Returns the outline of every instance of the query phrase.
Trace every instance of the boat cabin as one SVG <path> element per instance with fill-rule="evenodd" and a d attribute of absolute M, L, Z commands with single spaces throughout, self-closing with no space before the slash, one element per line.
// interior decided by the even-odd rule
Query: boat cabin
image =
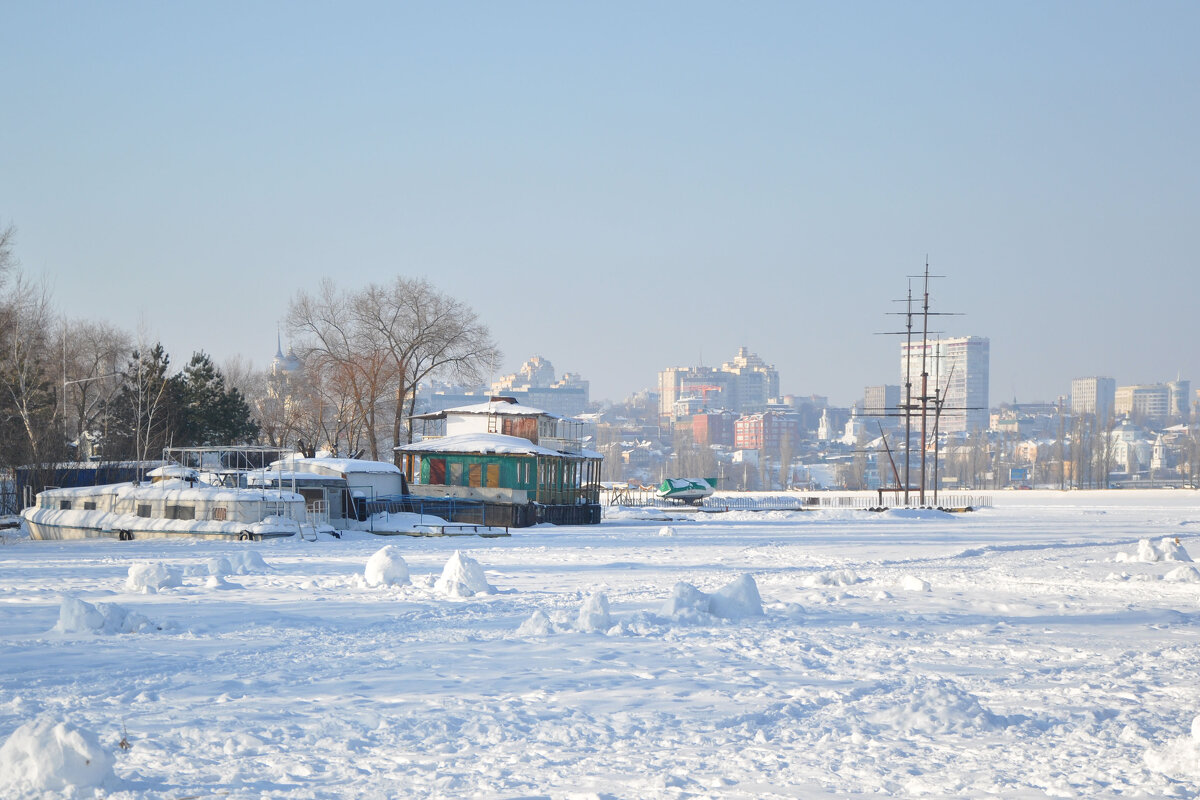
<path fill-rule="evenodd" d="M 583 423 L 519 404 L 510 398 L 492 398 L 489 402 L 413 417 L 422 422 L 441 422 L 443 435 L 425 433 L 423 440 L 396 448 L 402 472 L 411 477 L 412 494 L 434 497 L 453 497 L 514 506 L 534 506 L 534 513 L 520 516 L 529 522 L 554 522 L 562 524 L 598 523 L 600 516 L 599 495 L 602 455 L 585 449 L 580 438 L 563 435 L 583 430 Z"/>
<path fill-rule="evenodd" d="M 296 492 L 304 497 L 309 517 L 337 527 L 352 527 L 353 523 L 367 520 L 366 502 L 382 498 L 399 497 L 407 492 L 407 483 L 396 465 L 385 462 L 355 459 L 318 457 L 314 458 L 292 457 L 273 462 L 268 468 L 251 473 L 247 478 L 248 485 Z"/>

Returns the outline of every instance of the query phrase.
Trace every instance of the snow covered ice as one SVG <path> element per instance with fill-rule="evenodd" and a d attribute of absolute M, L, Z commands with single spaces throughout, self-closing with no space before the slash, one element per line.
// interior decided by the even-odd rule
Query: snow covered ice
<path fill-rule="evenodd" d="M 1193 492 L 997 492 L 994 507 L 963 515 L 825 511 L 711 514 L 617 511 L 599 527 L 534 527 L 501 539 L 349 536 L 342 540 L 12 542 L 0 550 L 0 797 L 229 798 L 424 797 L 774 798 L 861 795 L 956 797 L 1196 797 L 1200 782 L 1200 575 L 1186 554 L 1200 538 L 1200 498 Z"/>

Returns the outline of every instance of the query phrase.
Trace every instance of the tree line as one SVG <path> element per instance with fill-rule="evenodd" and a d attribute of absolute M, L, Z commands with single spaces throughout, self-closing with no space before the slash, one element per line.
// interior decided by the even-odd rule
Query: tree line
<path fill-rule="evenodd" d="M 260 431 L 247 399 L 238 388 L 228 385 L 222 372 L 204 352 L 196 352 L 182 371 L 172 372 L 169 358 L 160 343 L 138 349 L 129 333 L 102 321 L 63 319 L 57 314 L 46 287 L 28 279 L 18 268 L 14 250 L 15 232 L 11 225 L 0 231 L 0 468 L 44 465 L 102 454 L 105 460 L 144 460 L 160 457 L 163 447 L 252 442 Z"/>
<path fill-rule="evenodd" d="M 298 291 L 287 310 L 286 327 L 295 344 L 297 365 L 256 370 L 237 356 L 220 367 L 200 349 L 178 370 L 160 343 L 147 343 L 104 321 L 61 318 L 45 285 L 29 280 L 18 267 L 13 226 L 0 228 L 0 470 L 93 458 L 109 461 L 158 459 L 165 447 L 216 446 L 258 443 L 309 451 L 329 448 L 344 455 L 357 452 L 391 460 L 391 447 L 412 440 L 408 418 L 416 409 L 419 385 L 428 378 L 441 376 L 477 383 L 493 371 L 501 354 L 473 310 L 423 280 L 400 277 L 389 283 L 350 292 L 327 280 L 314 292 Z"/>

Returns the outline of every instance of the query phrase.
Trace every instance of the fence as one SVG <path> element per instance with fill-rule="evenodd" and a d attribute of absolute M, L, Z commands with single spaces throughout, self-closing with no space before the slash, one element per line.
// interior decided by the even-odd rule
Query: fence
<path fill-rule="evenodd" d="M 882 498 L 875 492 L 782 494 L 730 493 L 709 496 L 697 503 L 690 504 L 660 497 L 652 490 L 608 489 L 601 491 L 601 504 L 606 505 L 679 509 L 689 507 L 705 511 L 743 510 L 748 511 L 840 509 L 872 510 L 882 508 L 905 508 L 904 497 L 885 493 Z M 989 507 L 993 504 L 989 495 L 939 492 L 936 507 L 944 509 L 959 509 Z M 907 508 L 922 508 L 917 492 L 911 492 Z M 925 507 L 934 507 L 931 494 L 927 493 Z"/>
<path fill-rule="evenodd" d="M 408 513 L 439 518 L 448 522 L 493 527 L 529 527 L 537 522 L 534 506 L 491 503 L 479 500 L 450 497 L 429 497 L 410 495 L 409 496 L 382 498 L 366 501 L 365 505 L 368 516 L 379 513 Z"/>
<path fill-rule="evenodd" d="M 20 500 L 18 491 L 14 483 L 9 481 L 0 483 L 0 515 L 14 515 L 19 513 L 23 506 Z"/>
<path fill-rule="evenodd" d="M 509 528 L 514 527 L 527 527 L 540 523 L 563 525 L 600 524 L 602 513 L 600 504 L 554 505 L 501 503 L 453 497 L 431 497 L 415 495 L 378 498 L 364 502 L 368 517 L 377 513 L 409 513 L 440 518 L 448 522 L 472 525 Z"/>

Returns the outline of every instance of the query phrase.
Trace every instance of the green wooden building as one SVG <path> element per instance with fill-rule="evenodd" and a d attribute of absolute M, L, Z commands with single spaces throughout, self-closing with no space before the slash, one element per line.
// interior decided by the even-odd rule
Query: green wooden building
<path fill-rule="evenodd" d="M 562 524 L 592 524 L 600 522 L 601 454 L 584 449 L 579 438 L 560 435 L 577 423 L 534 408 L 524 407 L 507 398 L 495 398 L 487 403 L 413 417 L 425 421 L 444 421 L 445 436 L 428 436 L 421 441 L 396 448 L 401 469 L 408 477 L 413 495 L 448 496 L 525 508 L 523 513 L 513 516 L 528 523 L 547 522 Z"/>

